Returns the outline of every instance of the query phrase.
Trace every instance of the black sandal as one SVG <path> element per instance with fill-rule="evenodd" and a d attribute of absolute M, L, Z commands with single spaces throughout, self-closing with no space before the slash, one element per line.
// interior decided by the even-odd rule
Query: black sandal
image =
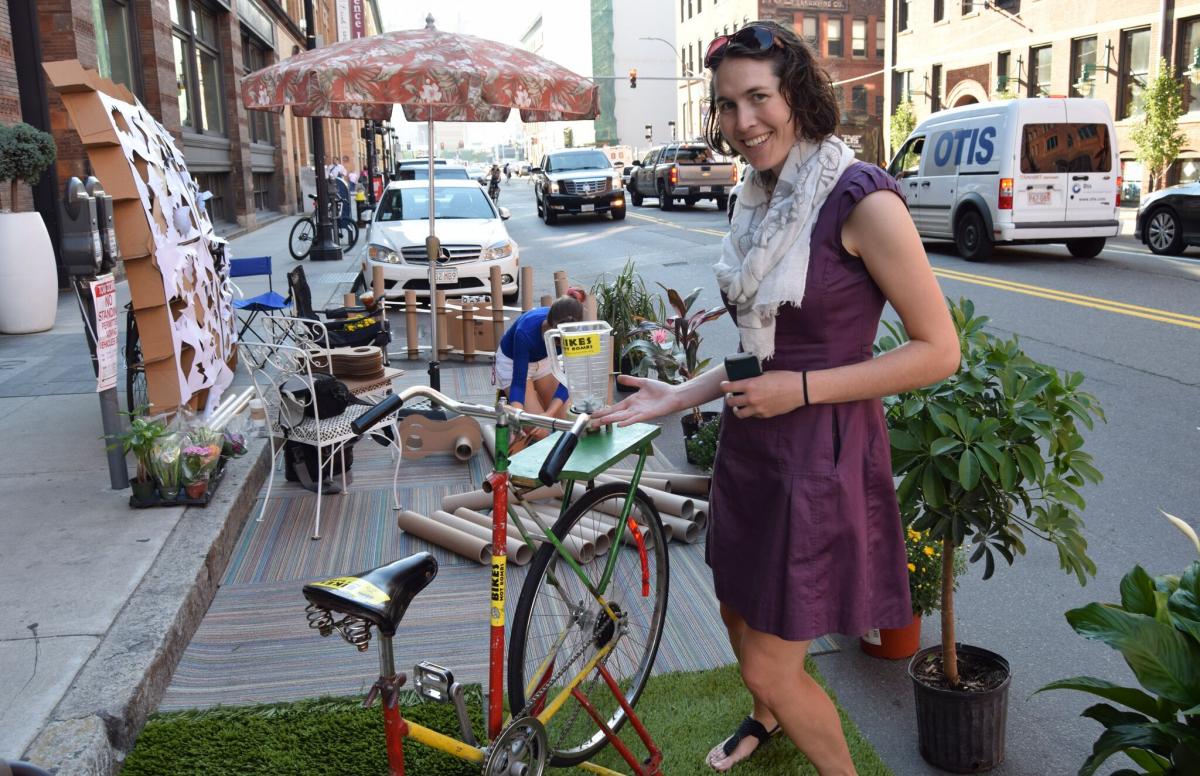
<path fill-rule="evenodd" d="M 780 732 L 781 728 L 778 724 L 769 732 L 762 723 L 756 720 L 751 716 L 747 716 L 741 722 L 733 735 L 724 742 L 710 751 L 706 760 L 711 768 L 713 753 L 719 748 L 723 754 L 723 758 L 728 758 L 736 749 L 740 742 L 748 736 L 752 736 L 758 740 L 759 744 L 747 757 L 752 756 L 762 744 L 767 743 L 771 737 Z"/>

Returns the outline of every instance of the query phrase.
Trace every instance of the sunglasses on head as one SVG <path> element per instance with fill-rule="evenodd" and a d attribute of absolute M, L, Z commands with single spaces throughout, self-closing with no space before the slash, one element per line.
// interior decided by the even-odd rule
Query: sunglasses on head
<path fill-rule="evenodd" d="M 729 44 L 736 44 L 754 52 L 766 52 L 778 43 L 777 39 L 774 33 L 768 28 L 751 24 L 746 26 L 732 34 L 719 36 L 711 42 L 706 52 L 704 60 L 704 67 L 711 69 L 719 62 Z"/>

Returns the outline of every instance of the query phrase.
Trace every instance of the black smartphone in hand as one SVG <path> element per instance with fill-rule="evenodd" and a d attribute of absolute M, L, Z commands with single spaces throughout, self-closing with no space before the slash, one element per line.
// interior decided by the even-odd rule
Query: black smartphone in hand
<path fill-rule="evenodd" d="M 735 381 L 748 379 L 762 375 L 761 365 L 757 357 L 750 353 L 739 353 L 725 358 L 724 362 L 728 381 Z"/>

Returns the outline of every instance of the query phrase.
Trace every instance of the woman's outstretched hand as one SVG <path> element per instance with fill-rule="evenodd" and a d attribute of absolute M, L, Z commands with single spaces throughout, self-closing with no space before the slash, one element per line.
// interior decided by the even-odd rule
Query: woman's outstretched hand
<path fill-rule="evenodd" d="M 650 421 L 672 412 L 676 409 L 675 402 L 675 387 L 658 380 L 633 377 L 621 374 L 617 379 L 622 385 L 636 386 L 638 391 L 617 404 L 600 410 L 593 414 L 591 420 L 593 427 L 615 423 L 619 426 L 626 426 L 633 423 Z"/>

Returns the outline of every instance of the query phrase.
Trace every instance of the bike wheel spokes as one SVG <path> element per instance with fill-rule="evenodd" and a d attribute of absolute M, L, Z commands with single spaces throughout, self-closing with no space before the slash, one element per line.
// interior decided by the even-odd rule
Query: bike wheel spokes
<path fill-rule="evenodd" d="M 569 685 L 601 649 L 611 648 L 603 663 L 619 683 L 628 702 L 635 703 L 649 677 L 660 640 L 665 617 L 668 582 L 666 536 L 652 505 L 639 499 L 633 505 L 631 514 L 646 535 L 650 593 L 644 596 L 642 562 L 635 545 L 619 543 L 611 577 L 598 600 L 572 568 L 548 543 L 543 545 L 530 568 L 514 619 L 509 658 L 509 698 L 512 709 L 522 709 L 532 696 L 538 709 Z M 568 765 L 587 760 L 607 742 L 603 734 L 573 696 L 545 723 L 553 764 Z M 584 494 L 553 527 L 558 536 L 577 531 L 606 535 L 614 525 L 627 493 L 622 485 L 606 485 Z M 619 703 L 593 669 L 580 686 L 610 728 L 617 730 L 626 720 Z M 592 588 L 599 588 L 610 553 L 600 551 L 592 561 L 580 565 Z M 618 617 L 615 622 L 605 613 L 602 601 Z"/>

